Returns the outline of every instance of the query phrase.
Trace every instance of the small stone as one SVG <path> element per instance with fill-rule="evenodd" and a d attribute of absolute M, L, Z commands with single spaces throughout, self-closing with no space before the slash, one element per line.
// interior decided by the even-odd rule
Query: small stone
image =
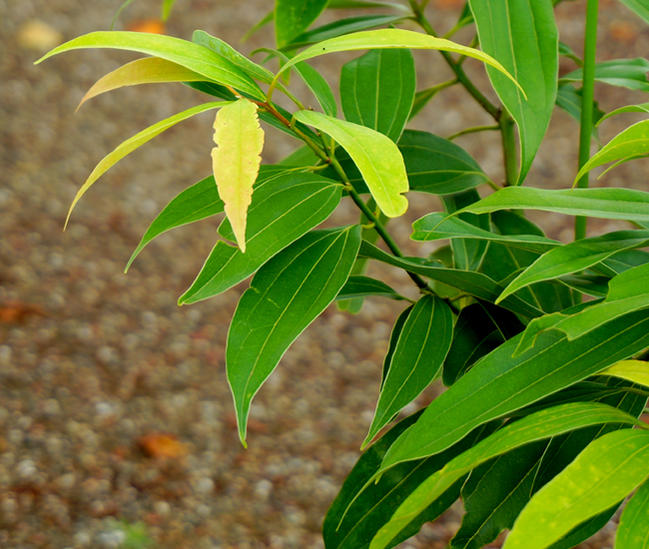
<path fill-rule="evenodd" d="M 272 493 L 273 487 L 272 482 L 266 479 L 262 479 L 255 484 L 254 491 L 255 495 L 261 499 L 267 500 Z"/>
<path fill-rule="evenodd" d="M 109 549 L 118 549 L 124 542 L 126 538 L 126 535 L 124 531 L 120 529 L 110 530 L 111 531 L 101 532 L 97 537 L 97 543 L 102 547 Z"/>
<path fill-rule="evenodd" d="M 214 490 L 214 482 L 211 478 L 207 477 L 202 477 L 197 480 L 195 484 L 195 490 L 200 494 L 211 494 Z"/>
<path fill-rule="evenodd" d="M 18 30 L 17 41 L 22 48 L 43 52 L 47 51 L 63 41 L 63 36 L 58 30 L 38 19 L 33 19 L 24 23 Z"/>
<path fill-rule="evenodd" d="M 154 505 L 154 509 L 155 513 L 163 517 L 168 516 L 171 512 L 171 507 L 169 503 L 165 501 L 156 501 Z"/>
<path fill-rule="evenodd" d="M 16 467 L 16 472 L 19 477 L 24 480 L 29 480 L 33 479 L 36 475 L 38 471 L 36 466 L 34 462 L 30 459 L 26 459 L 19 462 Z"/>

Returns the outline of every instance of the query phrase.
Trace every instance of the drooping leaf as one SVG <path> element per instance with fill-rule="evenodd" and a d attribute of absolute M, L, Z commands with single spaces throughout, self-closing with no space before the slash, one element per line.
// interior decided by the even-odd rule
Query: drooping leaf
<path fill-rule="evenodd" d="M 500 300 L 529 285 L 540 281 L 553 279 L 568 274 L 584 270 L 595 264 L 600 262 L 621 251 L 631 249 L 643 247 L 649 244 L 649 231 L 637 230 L 633 231 L 618 231 L 595 237 L 578 240 L 565 245 L 556 247 L 546 252 L 509 283 L 497 300 Z"/>
<path fill-rule="evenodd" d="M 618 108 L 605 114 L 603 114 L 597 123 L 599 124 L 605 120 L 613 116 L 624 113 L 636 112 L 641 113 L 649 113 L 649 103 L 643 103 L 641 104 L 633 105 L 629 105 Z"/>
<path fill-rule="evenodd" d="M 226 352 L 226 366 L 228 379 L 234 399 L 241 442 L 245 444 L 247 420 L 252 399 L 293 341 L 334 299 L 347 280 L 360 244 L 360 225 L 341 228 L 310 232 L 264 265 L 254 277 L 249 288 L 240 299 L 229 330 Z"/>
<path fill-rule="evenodd" d="M 617 59 L 597 63 L 595 67 L 595 72 L 594 76 L 596 81 L 612 85 L 645 92 L 649 91 L 649 82 L 647 79 L 647 72 L 649 72 L 649 61 L 643 58 L 637 58 L 633 59 Z M 581 82 L 583 78 L 583 69 L 580 68 L 559 78 L 561 82 Z"/>
<path fill-rule="evenodd" d="M 302 110 L 295 113 L 295 118 L 301 122 L 315 127 L 328 134 L 344 148 L 359 169 L 378 206 L 384 214 L 390 217 L 396 217 L 402 215 L 408 207 L 408 200 L 401 194 L 408 191 L 408 181 L 402 156 L 395 143 L 382 134 L 368 128 L 334 118 L 317 112 Z"/>
<path fill-rule="evenodd" d="M 203 81 L 205 77 L 176 63 L 155 57 L 147 57 L 130 62 L 107 74 L 96 82 L 85 94 L 78 105 L 77 110 L 88 100 L 101 94 L 121 87 L 152 83 Z"/>
<path fill-rule="evenodd" d="M 621 2 L 634 12 L 646 22 L 649 23 L 649 2 L 646 0 L 620 0 Z"/>
<path fill-rule="evenodd" d="M 219 194 L 224 203 L 224 209 L 231 226 L 238 245 L 243 254 L 246 250 L 246 228 L 248 208 L 252 200 L 253 186 L 258 174 L 261 163 L 261 156 L 264 140 L 264 133 L 259 124 L 256 104 L 244 98 L 242 98 L 219 110 L 214 120 L 214 142 L 217 146 L 212 149 L 213 172 Z"/>
<path fill-rule="evenodd" d="M 547 129 L 554 106 L 557 92 L 558 56 L 558 35 L 551 0 L 469 0 L 482 49 L 500 62 L 522 87 L 521 91 L 499 72 L 487 66 L 487 71 L 493 87 L 518 126 L 521 146 L 519 185 L 525 178 Z"/>
<path fill-rule="evenodd" d="M 94 183 L 102 175 L 120 160 L 147 142 L 174 125 L 195 115 L 206 111 L 227 106 L 230 102 L 211 102 L 199 105 L 178 113 L 155 124 L 141 131 L 123 142 L 110 153 L 103 158 L 96 166 L 76 194 L 72 202 L 67 215 L 65 223 L 66 227 L 73 209 L 84 194 Z"/>
<path fill-rule="evenodd" d="M 586 162 L 579 171 L 574 181 L 576 181 L 591 170 L 595 168 L 611 162 L 615 162 L 615 164 L 607 169 L 604 173 L 617 166 L 632 159 L 644 157 L 649 155 L 649 120 L 645 120 L 632 125 L 621 132 L 605 145 Z"/>
<path fill-rule="evenodd" d="M 529 209 L 554 212 L 570 215 L 578 215 L 610 219 L 617 219 L 639 221 L 649 221 L 649 193 L 630 189 L 614 188 L 572 189 L 568 190 L 564 189 L 555 190 L 526 187 L 506 187 L 461 210 L 473 213 L 485 213 L 508 209 Z"/>
<path fill-rule="evenodd" d="M 440 373 L 444 359 L 451 344 L 453 332 L 453 315 L 448 305 L 441 299 L 431 295 L 423 297 L 417 302 L 405 321 L 389 364 L 387 374 L 382 385 L 373 420 L 362 447 L 366 447 L 383 427 L 406 405 L 416 398 Z"/>
<path fill-rule="evenodd" d="M 541 549 L 559 539 L 580 523 L 605 510 L 622 499 L 644 481 L 649 475 L 646 465 L 649 455 L 649 434 L 646 430 L 638 431 L 626 429 L 607 434 L 594 441 L 565 469 L 538 492 L 520 514 L 502 549 Z"/>
<path fill-rule="evenodd" d="M 649 387 L 649 362 L 638 360 L 623 360 L 607 368 L 599 373 L 599 375 L 611 376 L 627 380 L 639 385 Z"/>
<path fill-rule="evenodd" d="M 309 27 L 317 18 L 325 8 L 327 4 L 327 0 L 275 0 L 275 29 L 277 45 L 281 47 L 289 43 Z"/>
<path fill-rule="evenodd" d="M 345 117 L 348 121 L 368 127 L 386 135 L 393 141 L 397 142 L 409 117 L 414 99 L 416 84 L 416 78 L 414 60 L 409 50 L 373 50 L 345 64 L 342 69 L 340 84 L 340 96 Z"/>
<path fill-rule="evenodd" d="M 445 466 L 422 482 L 415 491 L 406 497 L 388 522 L 384 524 L 372 540 L 370 549 L 381 549 L 388 546 L 394 534 L 402 529 L 404 524 L 408 524 L 413 516 L 417 515 L 441 494 L 471 470 L 492 458 L 529 443 L 545 439 L 580 428 L 609 422 L 624 423 L 632 425 L 638 423 L 634 417 L 608 405 L 597 403 L 569 403 L 541 410 L 504 427 L 448 462 Z M 385 466 L 386 460 L 394 447 L 413 427 L 409 427 L 397 439 L 386 453 L 381 468 Z"/>
<path fill-rule="evenodd" d="M 399 462 L 435 454 L 457 441 L 477 426 L 505 415 L 580 381 L 620 360 L 627 358 L 649 346 L 649 316 L 642 311 L 626 315 L 604 325 L 570 342 L 563 333 L 553 332 L 544 333 L 539 336 L 534 347 L 521 354 L 513 356 L 521 336 L 515 336 L 481 359 L 459 380 L 430 404 L 419 420 L 400 437 L 386 457 L 382 468 L 386 469 Z"/>
<path fill-rule="evenodd" d="M 649 481 L 645 481 L 638 489 L 631 499 L 627 503 L 621 517 L 619 526 L 616 534 L 615 547 L 622 549 L 646 549 L 649 538 Z"/>
<path fill-rule="evenodd" d="M 398 300 L 406 299 L 382 281 L 369 277 L 361 275 L 351 275 L 335 299 L 351 299 L 359 297 L 374 296 L 380 296 Z"/>
<path fill-rule="evenodd" d="M 335 182 L 314 174 L 288 172 L 280 174 L 266 182 L 255 190 L 248 214 L 247 243 L 247 253 L 243 254 L 239 249 L 221 241 L 217 242 L 198 275 L 189 288 L 179 299 L 179 304 L 189 304 L 217 295 L 246 278 L 277 253 L 326 219 L 339 203 L 343 187 Z M 219 231 L 227 238 L 232 236 L 228 226 L 224 224 Z"/>
<path fill-rule="evenodd" d="M 306 49 L 295 56 L 279 71 L 278 76 L 294 64 L 329 53 L 370 49 L 409 49 L 440 50 L 457 53 L 469 57 L 477 59 L 490 66 L 500 71 L 513 81 L 516 81 L 497 60 L 479 50 L 458 44 L 452 41 L 409 30 L 397 29 L 379 29 L 375 30 L 356 32 L 322 41 Z"/>
<path fill-rule="evenodd" d="M 96 48 L 109 48 L 134 51 L 158 57 L 176 63 L 217 83 L 231 86 L 260 100 L 265 100 L 264 94 L 252 79 L 225 58 L 202 46 L 177 38 L 165 35 L 124 31 L 97 31 L 80 36 L 53 49 L 35 62 L 37 64 L 54 55 L 75 49 Z"/>

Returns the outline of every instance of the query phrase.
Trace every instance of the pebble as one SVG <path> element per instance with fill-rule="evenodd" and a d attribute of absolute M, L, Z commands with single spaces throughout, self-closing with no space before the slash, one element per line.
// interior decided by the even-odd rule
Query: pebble
<path fill-rule="evenodd" d="M 24 459 L 19 462 L 16 467 L 16 472 L 19 478 L 26 481 L 32 480 L 36 475 L 38 471 L 35 463 L 30 459 Z"/>

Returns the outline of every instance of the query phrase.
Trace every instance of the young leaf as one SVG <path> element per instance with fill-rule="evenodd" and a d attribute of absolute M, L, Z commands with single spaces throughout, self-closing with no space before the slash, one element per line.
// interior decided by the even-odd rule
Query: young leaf
<path fill-rule="evenodd" d="M 333 181 L 314 174 L 307 173 L 283 172 L 264 182 L 255 189 L 248 214 L 247 245 L 246 254 L 223 241 L 217 241 L 200 272 L 189 288 L 179 299 L 179 304 L 189 304 L 217 295 L 246 278 L 277 253 L 326 219 L 337 206 L 341 198 L 342 186 Z M 227 238 L 232 236 L 227 223 L 218 230 Z"/>
<path fill-rule="evenodd" d="M 295 117 L 298 121 L 312 126 L 328 134 L 344 148 L 359 169 L 378 206 L 384 214 L 390 217 L 396 217 L 402 215 L 408 207 L 408 201 L 401 193 L 408 192 L 408 181 L 402 156 L 396 144 L 382 134 L 368 128 L 334 118 L 317 112 L 303 110 L 296 113 Z"/>
<path fill-rule="evenodd" d="M 445 466 L 422 482 L 415 491 L 408 495 L 387 523 L 383 525 L 371 542 L 370 549 L 382 549 L 389 546 L 389 542 L 406 524 L 459 479 L 476 467 L 492 458 L 524 445 L 584 427 L 609 422 L 636 424 L 637 420 L 632 416 L 608 405 L 597 403 L 569 403 L 541 410 L 504 427 L 448 462 Z M 394 447 L 412 427 L 400 435 L 387 452 L 381 467 L 385 465 L 386 459 Z"/>
<path fill-rule="evenodd" d="M 618 59 L 597 63 L 595 69 L 595 80 L 607 84 L 645 92 L 649 91 L 649 82 L 647 79 L 647 73 L 649 70 L 649 61 L 643 58 L 637 58 L 633 59 Z M 563 76 L 559 80 L 562 82 L 581 82 L 583 77 L 583 70 L 581 68 Z"/>
<path fill-rule="evenodd" d="M 199 113 L 227 106 L 230 102 L 211 102 L 195 106 L 163 120 L 145 129 L 123 142 L 116 148 L 98 163 L 76 194 L 69 209 L 65 223 L 66 227 L 72 211 L 80 199 L 96 180 L 120 160 L 147 142 L 174 125 Z"/>
<path fill-rule="evenodd" d="M 640 104 L 634 105 L 629 105 L 621 107 L 602 115 L 596 124 L 599 124 L 605 120 L 613 116 L 624 113 L 636 112 L 643 113 L 649 113 L 649 103 L 644 103 Z"/>
<path fill-rule="evenodd" d="M 646 22 L 649 23 L 649 2 L 646 0 L 620 0 L 621 2 L 634 12 Z"/>
<path fill-rule="evenodd" d="M 625 429 L 607 434 L 595 440 L 568 466 L 534 496 L 518 517 L 510 534 L 506 540 L 503 549 L 541 549 L 558 540 L 577 525 L 617 503 L 644 481 L 649 475 L 646 465 L 649 455 L 649 434 L 646 430 L 638 431 Z"/>
<path fill-rule="evenodd" d="M 638 360 L 625 360 L 619 362 L 600 372 L 598 375 L 611 376 L 627 380 L 639 385 L 649 387 L 649 362 Z"/>
<path fill-rule="evenodd" d="M 226 215 L 231 225 L 239 247 L 244 254 L 246 249 L 246 223 L 248 207 L 251 201 L 254 183 L 258 175 L 264 139 L 264 133 L 259 124 L 257 113 L 257 105 L 246 99 L 242 98 L 219 110 L 214 121 L 214 141 L 217 146 L 212 151 L 213 173 L 220 196 L 223 201 Z"/>
<path fill-rule="evenodd" d="M 451 387 L 431 403 L 418 421 L 401 436 L 386 456 L 382 469 L 387 469 L 397 463 L 434 454 L 453 444 L 477 426 L 510 413 L 573 384 L 649 346 L 649 318 L 644 310 L 626 315 L 604 325 L 573 341 L 568 341 L 565 335 L 555 332 L 541 334 L 533 348 L 520 355 L 513 356 L 521 336 L 516 336 L 485 356 Z M 443 413 L 444 421 L 439 420 Z"/>
<path fill-rule="evenodd" d="M 277 45 L 281 47 L 289 43 L 297 36 L 307 29 L 317 18 L 327 5 L 327 0 L 275 0 L 275 29 Z"/>
<path fill-rule="evenodd" d="M 155 57 L 147 57 L 130 62 L 107 74 L 96 82 L 85 94 L 78 105 L 77 110 L 88 100 L 103 93 L 126 86 L 154 83 L 180 82 L 203 81 L 205 77 L 176 63 Z"/>
<path fill-rule="evenodd" d="M 500 190 L 464 208 L 459 212 L 485 213 L 509 209 L 529 209 L 554 212 L 570 215 L 579 215 L 610 219 L 618 219 L 634 221 L 649 221 L 649 193 L 630 189 L 614 188 L 572 189 L 568 190 L 562 189 L 554 190 L 526 187 L 509 187 Z"/>
<path fill-rule="evenodd" d="M 406 405 L 417 397 L 440 373 L 444 359 L 451 344 L 453 332 L 453 315 L 448 305 L 440 299 L 431 295 L 420 298 L 408 316 L 402 329 L 389 365 L 387 375 L 384 379 L 373 420 L 362 447 L 366 447 L 381 429 Z"/>
<path fill-rule="evenodd" d="M 584 175 L 594 168 L 610 162 L 615 162 L 615 164 L 607 169 L 602 175 L 611 169 L 627 161 L 649 155 L 649 120 L 645 120 L 632 125 L 621 132 L 605 145 L 586 162 L 579 171 L 575 179 L 576 182 Z"/>
<path fill-rule="evenodd" d="M 500 73 L 487 66 L 487 71 L 492 84 L 503 104 L 512 116 L 519 129 L 521 147 L 520 154 L 521 158 L 518 185 L 524 180 L 547 129 L 554 106 L 557 92 L 558 56 L 558 35 L 551 0 L 469 0 L 476 24 L 481 47 L 484 51 L 498 60 L 520 85 L 520 90 Z"/>
<path fill-rule="evenodd" d="M 416 78 L 414 60 L 409 50 L 373 50 L 343 65 L 340 82 L 340 96 L 345 117 L 348 121 L 368 127 L 386 135 L 393 141 L 397 142 L 408 120 L 414 99 L 416 84 Z"/>
<path fill-rule="evenodd" d="M 159 235 L 173 228 L 194 222 L 214 215 L 223 212 L 224 205 L 218 194 L 213 176 L 209 176 L 191 186 L 180 193 L 170 201 L 150 225 L 128 261 L 125 269 L 126 273 L 132 263 L 146 245 Z"/>
<path fill-rule="evenodd" d="M 458 44 L 449 40 L 435 37 L 418 32 L 400 29 L 378 29 L 380 30 L 363 31 L 352 33 L 322 41 L 310 47 L 293 57 L 290 62 L 283 66 L 276 77 L 295 64 L 318 56 L 330 53 L 371 49 L 410 49 L 441 50 L 456 53 L 479 60 L 488 65 L 502 72 L 515 83 L 515 80 L 497 60 L 479 50 Z"/>
<path fill-rule="evenodd" d="M 538 259 L 512 280 L 499 297 L 497 302 L 526 286 L 540 281 L 553 279 L 568 274 L 584 270 L 596 264 L 621 251 L 642 247 L 649 244 L 649 231 L 641 230 L 633 231 L 619 231 L 596 237 L 579 240 L 552 249 L 541 255 Z"/>
<path fill-rule="evenodd" d="M 264 265 L 252 280 L 250 288 L 242 295 L 234 315 L 228 336 L 226 352 L 226 363 L 227 375 L 234 399 L 240 438 L 245 446 L 247 420 L 252 399 L 293 341 L 334 299 L 346 281 L 357 254 L 360 243 L 360 225 L 341 228 L 310 232 Z"/>
<path fill-rule="evenodd" d="M 223 57 L 204 47 L 185 40 L 165 35 L 124 31 L 97 31 L 80 36 L 53 49 L 34 63 L 37 64 L 52 56 L 69 50 L 91 48 L 110 48 L 140 52 L 174 62 L 211 80 L 220 84 L 231 86 L 260 100 L 265 100 L 265 95 L 253 80 L 229 61 Z"/>
<path fill-rule="evenodd" d="M 636 492 L 626 505 L 621 517 L 619 526 L 616 534 L 615 547 L 622 549 L 646 549 L 649 538 L 649 481 L 645 481 Z"/>

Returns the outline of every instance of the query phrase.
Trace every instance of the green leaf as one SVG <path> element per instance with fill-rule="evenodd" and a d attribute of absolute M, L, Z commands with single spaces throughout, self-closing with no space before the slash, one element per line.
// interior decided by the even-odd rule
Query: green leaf
<path fill-rule="evenodd" d="M 221 39 L 213 36 L 202 30 L 196 30 L 192 35 L 193 42 L 211 50 L 220 56 L 226 59 L 250 76 L 263 82 L 269 83 L 274 79 L 274 74 L 266 68 L 252 61 Z"/>
<path fill-rule="evenodd" d="M 564 535 L 580 523 L 605 510 L 622 499 L 646 479 L 649 474 L 646 464 L 649 457 L 649 434 L 646 430 L 638 431 L 626 429 L 607 434 L 594 441 L 565 469 L 538 492 L 520 514 L 502 549 L 524 548 L 529 549 L 544 548 Z"/>
<path fill-rule="evenodd" d="M 649 231 L 636 230 L 634 231 L 619 231 L 610 233 L 597 237 L 582 239 L 554 248 L 541 255 L 538 259 L 512 280 L 499 297 L 497 302 L 519 290 L 531 284 L 545 280 L 553 279 L 568 274 L 584 270 L 593 265 L 600 262 L 621 251 L 646 246 L 649 242 Z"/>
<path fill-rule="evenodd" d="M 147 57 L 130 62 L 107 74 L 98 80 L 86 93 L 77 107 L 77 111 L 84 102 L 103 93 L 126 86 L 155 83 L 202 81 L 205 77 L 176 63 L 155 57 Z"/>
<path fill-rule="evenodd" d="M 261 101 L 265 100 L 265 95 L 252 79 L 229 61 L 204 47 L 185 40 L 165 35 L 124 31 L 97 31 L 80 36 L 53 49 L 34 63 L 37 64 L 54 55 L 75 49 L 96 48 L 109 48 L 134 51 L 158 57 L 176 63 L 217 83 L 231 86 Z"/>
<path fill-rule="evenodd" d="M 622 549 L 646 549 L 649 538 L 649 482 L 645 481 L 636 492 L 626 505 L 621 517 L 619 526 L 616 534 L 615 547 Z"/>
<path fill-rule="evenodd" d="M 581 122 L 581 110 L 582 94 L 581 90 L 577 90 L 573 85 L 564 83 L 559 85 L 557 92 L 556 105 L 564 110 L 577 121 Z M 596 126 L 605 118 L 604 113 L 599 107 L 599 102 L 593 101 L 593 113 L 592 117 L 593 129 L 592 128 L 593 138 L 598 139 L 598 135 Z"/>
<path fill-rule="evenodd" d="M 455 216 L 449 216 L 439 212 L 434 212 L 419 219 L 413 223 L 413 232 L 410 238 L 417 241 L 432 241 L 444 239 L 477 239 L 508 243 L 511 247 L 538 252 L 543 252 L 561 245 L 560 242 L 541 236 L 533 234 L 500 234 L 482 229 Z"/>
<path fill-rule="evenodd" d="M 522 331 L 524 327 L 514 314 L 501 308 L 479 301 L 461 310 L 455 325 L 453 342 L 444 362 L 443 371 L 443 383 L 448 386 L 452 385 L 479 359 L 513 336 Z"/>
<path fill-rule="evenodd" d="M 329 53 L 370 49 L 412 49 L 439 50 L 457 53 L 477 59 L 499 70 L 514 82 L 514 78 L 503 68 L 501 64 L 490 56 L 479 50 L 458 44 L 452 41 L 409 30 L 397 29 L 378 29 L 380 30 L 362 31 L 352 33 L 322 41 L 297 54 L 294 58 L 279 71 L 278 76 L 293 65 L 300 62 Z"/>
<path fill-rule="evenodd" d="M 627 380 L 639 385 L 649 387 L 649 362 L 638 360 L 623 360 L 611 366 L 600 372 L 598 375 L 611 376 Z"/>
<path fill-rule="evenodd" d="M 372 423 L 361 448 L 366 447 L 383 427 L 406 405 L 415 399 L 440 373 L 444 360 L 451 344 L 453 333 L 453 316 L 449 306 L 442 300 L 431 295 L 423 297 L 417 302 L 405 321 L 388 367 L 387 375 L 384 379 Z"/>
<path fill-rule="evenodd" d="M 325 8 L 327 4 L 327 0 L 275 0 L 275 29 L 277 45 L 281 47 L 289 43 L 309 27 L 317 18 Z"/>
<path fill-rule="evenodd" d="M 330 0 L 327 4 L 327 9 L 357 9 L 380 8 L 391 8 L 402 11 L 407 12 L 407 8 L 401 4 L 391 2 L 360 0 Z"/>
<path fill-rule="evenodd" d="M 630 189 L 609 188 L 554 190 L 526 187 L 509 187 L 500 190 L 465 208 L 460 211 L 479 214 L 508 209 L 527 209 L 556 212 L 571 215 L 578 215 L 601 218 L 640 221 L 649 221 L 649 193 Z"/>
<path fill-rule="evenodd" d="M 71 204 L 66 218 L 65 225 L 66 227 L 73 209 L 81 198 L 94 183 L 100 177 L 114 165 L 126 156 L 161 133 L 178 123 L 202 112 L 222 107 L 231 104 L 228 102 L 212 102 L 199 105 L 178 113 L 155 124 L 139 132 L 119 145 L 99 162 L 77 192 Z"/>
<path fill-rule="evenodd" d="M 471 470 L 490 459 L 527 444 L 592 425 L 611 422 L 633 424 L 638 423 L 634 417 L 608 405 L 596 403 L 569 403 L 545 409 L 534 413 L 504 427 L 448 462 L 445 466 L 421 483 L 418 488 L 403 501 L 392 517 L 379 531 L 373 539 L 370 548 L 377 549 L 388 547 L 388 543 L 397 532 L 431 502 Z M 388 450 L 381 466 L 383 468 L 396 444 L 415 426 L 404 431 Z"/>
<path fill-rule="evenodd" d="M 633 59 L 618 59 L 601 62 L 596 64 L 594 77 L 596 81 L 611 85 L 645 92 L 649 91 L 649 82 L 647 79 L 647 72 L 649 72 L 649 61 L 643 58 L 635 58 Z M 559 78 L 560 82 L 581 82 L 583 77 L 583 69 L 576 70 Z"/>
<path fill-rule="evenodd" d="M 382 281 L 369 277 L 361 275 L 351 275 L 335 299 L 351 299 L 359 297 L 374 296 L 380 296 L 398 300 L 404 300 L 405 298 L 399 294 L 393 289 Z"/>
<path fill-rule="evenodd" d="M 390 217 L 396 217 L 402 215 L 408 207 L 408 201 L 401 193 L 408 192 L 408 181 L 402 156 L 396 144 L 382 134 L 368 128 L 334 118 L 317 112 L 303 110 L 296 113 L 295 117 L 298 121 L 312 126 L 328 134 L 344 148 L 359 169 L 378 206 L 384 214 Z"/>
<path fill-rule="evenodd" d="M 189 304 L 217 295 L 246 278 L 277 253 L 326 219 L 337 206 L 341 198 L 342 186 L 319 175 L 289 172 L 280 174 L 256 188 L 248 214 L 248 224 L 246 236 L 248 248 L 246 254 L 223 241 L 217 241 L 202 269 L 187 291 L 179 299 L 179 304 Z M 227 239 L 232 237 L 231 230 L 226 222 L 219 230 Z"/>
<path fill-rule="evenodd" d="M 476 24 L 480 43 L 483 50 L 498 60 L 520 85 L 520 90 L 500 73 L 487 66 L 487 72 L 496 93 L 517 124 L 521 142 L 519 185 L 524 180 L 546 132 L 553 110 L 557 93 L 558 57 L 558 35 L 551 0 L 469 0 Z"/>
<path fill-rule="evenodd" d="M 360 242 L 360 225 L 341 228 L 310 232 L 264 265 L 254 277 L 248 290 L 242 295 L 234 315 L 229 331 L 226 352 L 226 366 L 228 379 L 234 399 L 240 438 L 245 446 L 247 420 L 252 399 L 293 341 L 334 299 L 346 281 L 356 258 Z"/>
<path fill-rule="evenodd" d="M 607 169 L 602 175 L 603 175 L 611 169 L 627 161 L 649 155 L 649 120 L 645 120 L 632 125 L 621 132 L 605 145 L 586 162 L 579 171 L 574 181 L 577 181 L 584 175 L 594 168 L 610 162 L 615 162 L 615 164 Z"/>
<path fill-rule="evenodd" d="M 599 124 L 605 120 L 609 118 L 618 114 L 634 112 L 649 113 L 649 103 L 641 103 L 643 104 L 631 105 L 624 106 L 602 115 L 597 123 Z"/>
<path fill-rule="evenodd" d="M 209 176 L 191 186 L 180 193 L 172 200 L 165 207 L 150 225 L 128 261 L 125 269 L 126 273 L 132 263 L 146 245 L 159 235 L 171 229 L 203 219 L 214 215 L 223 212 L 224 205 L 218 194 L 213 176 Z"/>
<path fill-rule="evenodd" d="M 649 2 L 646 0 L 620 0 L 621 2 L 634 12 L 646 22 L 649 23 Z"/>
<path fill-rule="evenodd" d="M 343 65 L 340 82 L 340 93 L 343 110 L 348 121 L 368 127 L 386 135 L 393 141 L 397 142 L 408 120 L 414 99 L 416 84 L 416 78 L 414 60 L 409 50 L 373 50 Z"/>
<path fill-rule="evenodd" d="M 246 229 L 248 208 L 252 200 L 253 186 L 259 172 L 265 134 L 260 126 L 257 111 L 257 105 L 244 97 L 222 108 L 217 114 L 213 125 L 214 131 L 214 142 L 217 146 L 212 149 L 213 172 L 219 194 L 224 203 L 224 210 L 232 228 L 237 243 L 243 254 L 246 250 Z"/>
<path fill-rule="evenodd" d="M 418 421 L 394 445 L 385 459 L 384 470 L 399 462 L 434 454 L 453 444 L 477 426 L 505 415 L 580 381 L 620 360 L 627 358 L 649 346 L 649 318 L 644 310 L 626 315 L 604 325 L 573 341 L 568 341 L 565 335 L 554 331 L 540 334 L 534 347 L 521 354 L 513 356 L 522 335 L 515 336 L 484 357 L 444 393 L 432 402 Z"/>
<path fill-rule="evenodd" d="M 162 21 L 166 21 L 169 17 L 176 0 L 163 0 L 162 3 Z"/>

